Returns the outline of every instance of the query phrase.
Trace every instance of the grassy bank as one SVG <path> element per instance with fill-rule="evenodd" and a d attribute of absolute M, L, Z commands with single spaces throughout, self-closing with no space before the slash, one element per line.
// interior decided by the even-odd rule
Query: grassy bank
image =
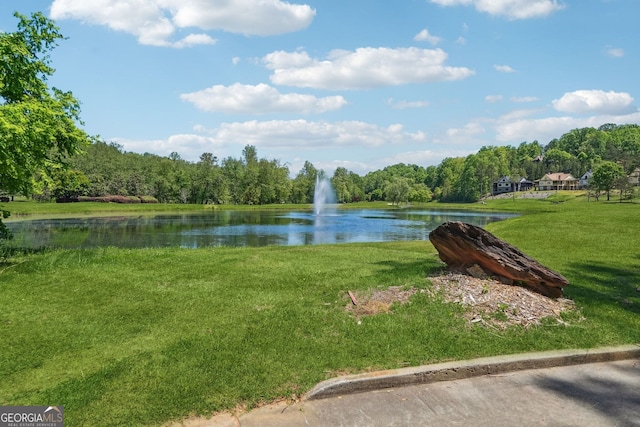
<path fill-rule="evenodd" d="M 7 221 L 12 221 L 36 217 L 73 217 L 107 215 L 130 215 L 184 212 L 198 212 L 210 210 L 311 210 L 313 205 L 307 204 L 240 205 L 165 204 L 149 204 L 135 203 L 131 204 L 88 202 L 70 203 L 38 202 L 23 198 L 16 198 L 16 201 L 2 204 L 3 209 L 10 211 L 11 215 Z M 409 208 L 467 210 L 495 210 L 517 212 L 543 212 L 556 209 L 555 205 L 567 202 L 582 202 L 586 200 L 585 192 L 568 192 L 568 191 L 549 195 L 546 199 L 500 198 L 472 204 L 448 203 L 439 203 L 435 202 L 392 205 L 384 201 L 351 203 L 338 205 L 340 209 L 404 209 Z"/>
<path fill-rule="evenodd" d="M 209 210 L 281 209 L 311 209 L 311 205 L 288 205 L 284 204 L 259 206 L 215 205 L 189 204 L 157 204 L 135 203 L 130 204 L 89 202 L 65 203 L 45 202 L 43 203 L 25 199 L 18 199 L 15 201 L 2 204 L 3 209 L 8 210 L 11 214 L 7 221 L 12 221 L 40 216 L 47 217 L 74 217 L 104 215 L 148 214 L 184 212 L 199 212 Z"/>
<path fill-rule="evenodd" d="M 461 308 L 417 293 L 406 305 L 392 307 L 392 313 L 362 318 L 360 325 L 344 308 L 348 301 L 347 291 L 398 286 L 425 288 L 430 286 L 427 276 L 443 268 L 430 242 L 407 242 L 289 247 L 186 249 L 112 249 L 54 251 L 0 260 L 0 405 L 64 405 L 67 425 L 157 425 L 192 414 L 202 414 L 304 393 L 319 381 L 338 374 L 500 354 L 564 348 L 580 348 L 640 342 L 640 255 L 640 228 L 635 225 L 638 204 L 592 203 L 573 197 L 567 200 L 494 200 L 474 208 L 499 208 L 532 213 L 488 226 L 490 230 L 569 279 L 566 295 L 574 300 L 585 320 L 568 319 L 570 327 L 550 322 L 525 330 L 516 326 L 503 332 L 467 323 L 456 315 Z"/>

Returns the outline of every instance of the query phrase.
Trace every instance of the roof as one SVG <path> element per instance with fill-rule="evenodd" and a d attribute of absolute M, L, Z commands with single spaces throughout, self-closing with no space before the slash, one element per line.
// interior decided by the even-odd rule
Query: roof
<path fill-rule="evenodd" d="M 577 179 L 570 174 L 562 173 L 547 173 L 541 179 L 541 180 L 562 181 L 566 181 L 575 180 Z"/>

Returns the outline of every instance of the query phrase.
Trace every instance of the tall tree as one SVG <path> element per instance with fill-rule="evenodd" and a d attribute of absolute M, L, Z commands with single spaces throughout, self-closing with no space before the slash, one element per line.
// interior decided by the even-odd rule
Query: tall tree
<path fill-rule="evenodd" d="M 262 187 L 259 181 L 259 176 L 260 172 L 259 168 L 259 164 L 256 147 L 248 144 L 243 150 L 243 157 L 244 171 L 242 183 L 243 192 L 242 199 L 242 203 L 251 205 L 260 204 Z M 271 197 L 267 193 L 266 198 Z"/>
<path fill-rule="evenodd" d="M 409 179 L 399 176 L 395 176 L 392 181 L 388 183 L 385 187 L 384 191 L 386 195 L 386 199 L 394 205 L 398 205 L 402 202 L 407 202 L 411 188 Z"/>
<path fill-rule="evenodd" d="M 313 199 L 315 186 L 315 182 L 319 172 L 310 161 L 305 161 L 304 165 L 294 180 L 292 191 L 292 199 L 293 203 L 313 203 Z"/>
<path fill-rule="evenodd" d="M 608 200 L 610 200 L 610 193 L 623 173 L 622 167 L 615 163 L 609 161 L 605 161 L 596 166 L 591 179 L 591 185 L 600 190 L 605 191 Z"/>
<path fill-rule="evenodd" d="M 459 201 L 458 196 L 459 182 L 464 166 L 465 158 L 458 157 L 456 158 L 445 158 L 438 167 L 438 178 L 436 182 L 437 187 L 434 190 L 436 197 L 443 201 L 454 202 Z"/>
<path fill-rule="evenodd" d="M 88 137 L 78 126 L 81 122 L 79 116 L 80 110 L 79 103 L 71 93 L 48 87 L 47 80 L 55 71 L 50 65 L 50 53 L 63 37 L 52 20 L 37 12 L 28 17 L 15 13 L 18 20 L 17 31 L 0 34 L 0 188 L 12 194 L 19 193 L 30 194 L 33 187 L 33 175 L 46 167 L 63 163 L 67 157 L 76 153 L 88 142 Z M 0 219 L 0 237 L 8 235 Z"/>
<path fill-rule="evenodd" d="M 342 203 L 347 203 L 352 201 L 352 195 L 350 191 L 350 178 L 349 173 L 346 168 L 342 167 L 337 167 L 331 180 L 336 193 L 337 202 Z"/>
<path fill-rule="evenodd" d="M 476 155 L 469 155 L 465 160 L 459 183 L 458 198 L 459 201 L 468 202 L 474 202 L 478 200 L 480 196 L 480 180 L 477 173 L 479 161 Z"/>
<path fill-rule="evenodd" d="M 361 200 L 364 198 L 364 193 L 362 187 L 361 178 L 356 174 L 347 170 L 345 167 L 338 167 L 334 172 L 334 174 L 331 180 L 336 193 L 336 198 L 339 203 L 348 203 Z"/>
<path fill-rule="evenodd" d="M 222 161 L 222 168 L 224 179 L 228 184 L 229 188 L 229 201 L 233 204 L 242 204 L 243 200 L 243 187 L 242 185 L 244 177 L 244 164 L 241 160 L 235 159 L 232 157 L 228 157 Z"/>

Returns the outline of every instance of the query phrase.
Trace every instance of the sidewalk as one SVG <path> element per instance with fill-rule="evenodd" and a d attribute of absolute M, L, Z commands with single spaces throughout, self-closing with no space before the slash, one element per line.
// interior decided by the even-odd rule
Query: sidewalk
<path fill-rule="evenodd" d="M 535 353 L 478 359 L 341 377 L 320 383 L 302 401 L 289 405 L 284 402 L 263 407 L 240 415 L 221 414 L 209 419 L 186 420 L 180 425 L 188 427 L 349 426 L 536 426 L 625 427 L 640 426 L 640 344 L 613 348 Z"/>

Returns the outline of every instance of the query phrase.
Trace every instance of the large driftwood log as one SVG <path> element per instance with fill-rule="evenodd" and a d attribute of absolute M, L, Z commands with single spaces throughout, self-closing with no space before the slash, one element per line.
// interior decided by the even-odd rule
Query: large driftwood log
<path fill-rule="evenodd" d="M 545 267 L 513 246 L 497 238 L 490 233 L 479 227 L 460 222 L 445 222 L 430 233 L 429 238 L 432 243 L 439 253 L 440 259 L 452 269 L 465 272 L 472 275 L 483 272 L 490 276 L 498 276 L 503 282 L 526 286 L 546 296 L 556 298 L 563 295 L 562 287 L 569 285 L 565 277 Z"/>

